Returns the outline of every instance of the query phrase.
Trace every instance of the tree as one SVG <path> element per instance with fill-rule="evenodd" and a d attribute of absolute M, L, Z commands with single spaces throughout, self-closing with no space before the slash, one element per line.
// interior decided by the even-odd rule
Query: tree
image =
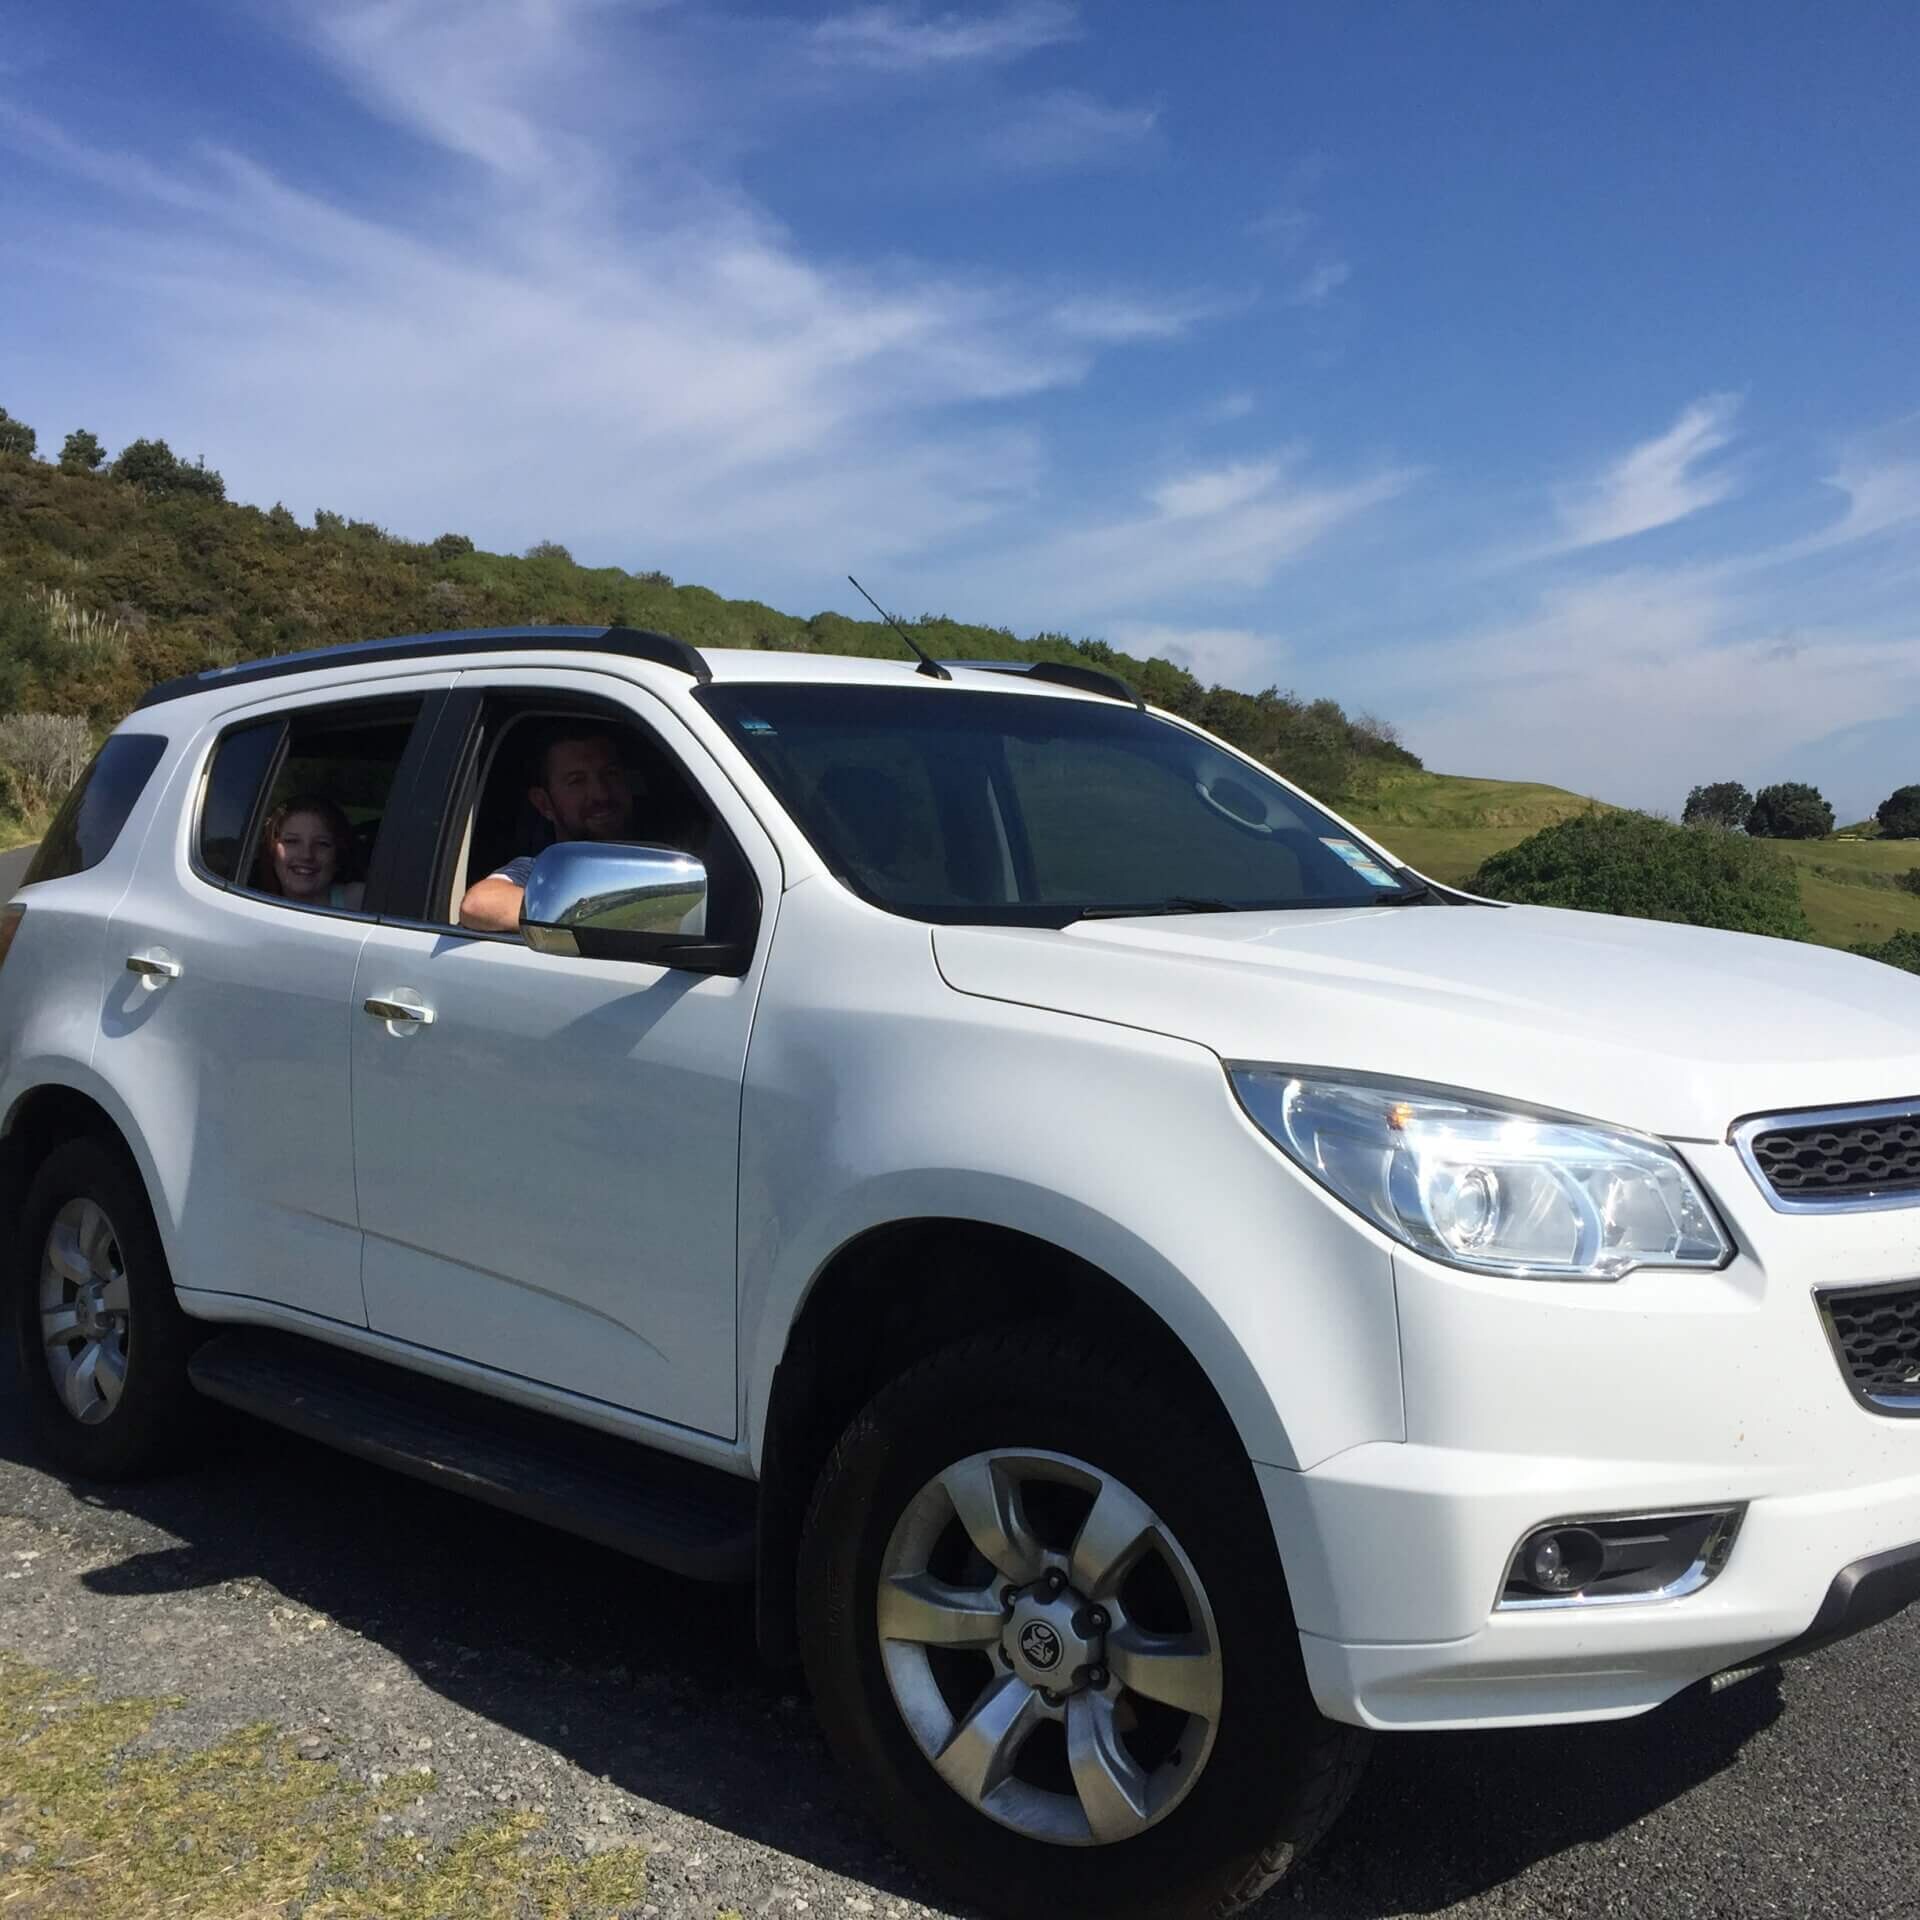
<path fill-rule="evenodd" d="M 1468 890 L 1511 902 L 1579 909 L 1799 939 L 1811 938 L 1792 865 L 1776 851 L 1740 836 L 1694 831 L 1648 815 L 1622 811 L 1592 812 L 1565 820 L 1490 858 L 1467 883 Z"/>
<path fill-rule="evenodd" d="M 1891 838 L 1920 838 L 1920 785 L 1908 785 L 1895 790 L 1876 810 L 1876 818 L 1883 836 Z"/>
<path fill-rule="evenodd" d="M 37 433 L 31 426 L 10 417 L 4 408 L 0 408 L 0 455 L 14 455 L 31 458 L 35 453 L 37 442 Z"/>
<path fill-rule="evenodd" d="M 141 440 L 129 443 L 111 467 L 112 476 L 137 487 L 153 497 L 196 496 L 222 501 L 226 498 L 223 476 L 206 466 L 203 457 L 189 464 L 174 454 L 165 440 Z"/>
<path fill-rule="evenodd" d="M 570 566 L 573 562 L 570 552 L 562 543 L 551 540 L 542 540 L 527 549 L 524 557 L 531 561 L 558 561 Z"/>
<path fill-rule="evenodd" d="M 71 473 L 91 473 L 97 471 L 106 459 L 106 448 L 93 433 L 84 429 L 77 429 L 67 435 L 63 444 L 58 463 L 62 470 Z"/>
<path fill-rule="evenodd" d="M 1809 839 L 1825 837 L 1834 831 L 1834 810 L 1815 788 L 1803 782 L 1784 782 L 1759 790 L 1746 823 L 1750 836 L 1784 839 Z"/>
<path fill-rule="evenodd" d="M 1880 961 L 1887 965 L 1920 974 L 1920 934 L 1909 930 L 1896 934 L 1884 943 L 1856 945 L 1850 949 L 1852 953 Z"/>
<path fill-rule="evenodd" d="M 474 552 L 475 544 L 469 536 L 456 532 L 445 532 L 432 542 L 432 551 L 436 557 L 443 561 Z"/>
<path fill-rule="evenodd" d="M 1714 826 L 1736 831 L 1745 828 L 1754 804 L 1753 795 L 1738 781 L 1722 781 L 1691 788 L 1681 819 L 1686 826 Z"/>

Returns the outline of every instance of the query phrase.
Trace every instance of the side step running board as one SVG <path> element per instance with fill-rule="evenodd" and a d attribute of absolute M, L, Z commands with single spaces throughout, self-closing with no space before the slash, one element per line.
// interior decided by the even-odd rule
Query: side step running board
<path fill-rule="evenodd" d="M 204 1395 L 250 1415 L 427 1482 L 571 1532 L 689 1578 L 742 1583 L 752 1578 L 757 1487 L 749 1481 L 395 1367 L 291 1335 L 238 1329 L 212 1337 L 195 1352 L 190 1368 L 191 1383 Z"/>

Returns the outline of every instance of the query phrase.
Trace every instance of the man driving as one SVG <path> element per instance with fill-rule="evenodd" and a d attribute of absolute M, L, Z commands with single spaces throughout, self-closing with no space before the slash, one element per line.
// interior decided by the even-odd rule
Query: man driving
<path fill-rule="evenodd" d="M 590 722 L 562 723 L 545 730 L 532 761 L 527 800 L 551 826 L 553 841 L 618 841 L 632 837 L 633 785 L 613 733 Z M 468 888 L 459 910 L 459 925 L 472 930 L 517 932 L 524 892 L 536 855 L 530 852 L 515 858 Z"/>

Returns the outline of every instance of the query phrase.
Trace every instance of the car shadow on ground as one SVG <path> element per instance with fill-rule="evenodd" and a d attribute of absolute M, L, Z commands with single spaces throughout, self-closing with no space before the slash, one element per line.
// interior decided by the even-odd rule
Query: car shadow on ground
<path fill-rule="evenodd" d="M 768 1675 L 756 1658 L 747 1596 L 670 1577 L 592 1545 L 441 1492 L 235 1417 L 210 1462 L 192 1474 L 126 1487 L 68 1483 L 84 1505 L 131 1514 L 180 1541 L 84 1574 L 84 1585 L 102 1595 L 165 1594 L 253 1578 L 388 1650 L 444 1698 L 641 1797 L 891 1894 L 941 1905 L 940 1894 L 893 1857 L 867 1824 L 816 1733 L 798 1676 Z M 1441 1912 L 1583 1842 L 1603 1841 L 1719 1772 L 1781 1711 L 1776 1680 L 1766 1674 L 1712 1697 L 1699 1689 L 1642 1719 L 1588 1728 L 1382 1738 L 1350 1811 L 1316 1855 L 1261 1909 L 1336 1920 Z M 32 1466 L 16 1392 L 0 1395 L 0 1456 Z"/>

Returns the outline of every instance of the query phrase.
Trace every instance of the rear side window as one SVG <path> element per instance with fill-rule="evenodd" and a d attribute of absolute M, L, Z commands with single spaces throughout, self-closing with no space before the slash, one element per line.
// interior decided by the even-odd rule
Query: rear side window
<path fill-rule="evenodd" d="M 419 699 L 388 699 L 333 708 L 307 708 L 238 726 L 221 735 L 207 775 L 194 848 L 202 877 L 303 908 L 362 911 L 385 818 L 421 705 Z"/>
<path fill-rule="evenodd" d="M 67 797 L 43 839 L 22 884 L 65 877 L 94 867 L 110 852 L 161 757 L 166 744 L 165 736 L 117 733 L 110 737 Z"/>
<path fill-rule="evenodd" d="M 199 826 L 198 855 L 202 868 L 211 877 L 230 884 L 240 872 L 262 787 L 277 755 L 286 724 L 276 718 L 236 729 L 223 736 L 209 773 Z"/>

